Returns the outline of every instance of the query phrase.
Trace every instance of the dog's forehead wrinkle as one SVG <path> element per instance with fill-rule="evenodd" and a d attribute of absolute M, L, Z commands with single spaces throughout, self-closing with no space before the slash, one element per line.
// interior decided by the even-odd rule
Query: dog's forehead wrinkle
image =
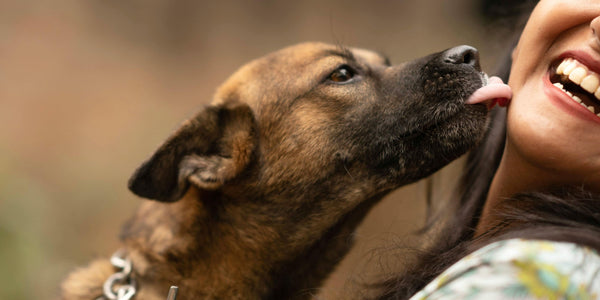
<path fill-rule="evenodd" d="M 270 96 L 271 100 L 281 102 L 288 99 L 280 93 L 292 90 L 297 91 L 304 87 L 306 88 L 306 93 L 310 93 L 310 88 L 317 86 L 321 77 L 325 77 L 332 69 L 349 60 L 359 63 L 369 72 L 368 77 L 372 76 L 372 65 L 380 66 L 385 60 L 377 53 L 363 49 L 353 48 L 342 49 L 322 44 L 307 43 L 284 49 L 253 61 L 242 67 L 224 83 L 218 91 L 215 104 L 232 94 L 237 94 L 239 100 L 247 103 L 256 111 L 267 102 L 263 101 Z M 302 96 L 297 96 L 286 101 L 292 101 L 302 98 Z M 273 91 L 279 91 L 280 95 L 268 95 Z M 283 69 L 277 66 L 288 66 Z M 315 73 L 321 74 L 315 77 Z"/>
<path fill-rule="evenodd" d="M 351 50 L 354 54 L 357 60 L 367 62 L 365 63 L 376 65 L 380 65 L 391 66 L 389 58 L 382 54 L 382 53 L 369 50 L 360 48 L 352 48 Z"/>
<path fill-rule="evenodd" d="M 261 107 L 272 104 L 276 102 L 280 104 L 288 101 L 291 106 L 295 100 L 303 98 L 307 94 L 319 85 L 321 78 L 323 78 L 336 67 L 344 61 L 338 57 L 324 56 L 319 58 L 315 58 L 311 56 L 310 59 L 295 59 L 289 62 L 278 62 L 282 64 L 290 66 L 289 70 L 270 70 L 274 68 L 270 64 L 270 59 L 264 62 L 258 61 L 252 65 L 244 67 L 221 86 L 217 93 L 217 99 L 222 99 L 234 94 L 238 95 L 238 100 L 248 103 L 255 111 L 259 111 Z M 247 76 L 252 73 L 254 76 Z"/>

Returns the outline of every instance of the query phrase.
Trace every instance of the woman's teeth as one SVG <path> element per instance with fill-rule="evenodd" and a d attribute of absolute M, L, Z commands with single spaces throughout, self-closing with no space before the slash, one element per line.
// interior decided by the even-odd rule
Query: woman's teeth
<path fill-rule="evenodd" d="M 560 83 L 554 83 L 553 85 L 563 90 L 563 91 L 577 102 L 588 109 L 590 112 L 595 113 L 595 108 L 592 106 L 588 106 L 584 103 L 583 103 L 582 99 L 577 96 L 566 90 L 565 90 L 564 86 Z M 600 113 L 598 113 L 597 116 L 600 117 Z"/>
<path fill-rule="evenodd" d="M 568 95 L 583 106 L 585 107 L 593 113 L 596 113 L 597 104 L 589 105 L 593 103 L 585 103 L 594 98 L 596 101 L 600 101 L 600 75 L 591 71 L 583 64 L 572 58 L 566 58 L 557 66 L 555 74 L 560 76 L 560 82 L 555 82 L 554 85 L 564 91 Z M 589 99 L 585 102 L 582 98 L 587 98 L 583 95 L 580 97 L 569 91 L 565 86 L 571 84 L 569 83 L 575 84 L 588 93 L 589 93 Z M 600 112 L 596 115 L 600 118 Z"/>

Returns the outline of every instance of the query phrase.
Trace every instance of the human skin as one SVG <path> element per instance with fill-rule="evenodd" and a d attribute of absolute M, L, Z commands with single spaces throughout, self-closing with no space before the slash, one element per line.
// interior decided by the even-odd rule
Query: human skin
<path fill-rule="evenodd" d="M 498 221 L 494 214 L 494 208 L 506 198 L 518 193 L 560 185 L 573 185 L 582 186 L 592 191 L 600 192 L 600 118 L 576 102 L 562 91 L 551 84 L 548 76 L 559 61 L 566 57 L 572 57 L 583 63 L 591 72 L 600 73 L 600 0 L 541 0 L 534 10 L 513 53 L 513 62 L 509 84 L 513 91 L 513 97 L 508 107 L 506 144 L 501 162 L 492 182 L 476 234 L 482 234 Z"/>

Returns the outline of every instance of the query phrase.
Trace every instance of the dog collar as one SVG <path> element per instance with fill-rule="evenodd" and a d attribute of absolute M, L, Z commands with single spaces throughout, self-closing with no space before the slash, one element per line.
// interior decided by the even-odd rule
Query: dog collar
<path fill-rule="evenodd" d="M 98 300 L 130 300 L 137 294 L 137 284 L 134 277 L 132 276 L 133 264 L 131 260 L 126 256 L 126 252 L 122 249 L 120 249 L 111 256 L 110 261 L 113 266 L 118 270 L 106 280 L 103 285 L 103 295 L 95 299 Z M 178 286 L 171 286 L 166 300 L 176 300 L 178 290 Z"/>

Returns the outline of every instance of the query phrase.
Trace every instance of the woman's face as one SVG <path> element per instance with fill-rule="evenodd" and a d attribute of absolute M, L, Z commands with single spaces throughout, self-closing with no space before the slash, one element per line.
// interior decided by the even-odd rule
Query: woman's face
<path fill-rule="evenodd" d="M 508 109 L 508 135 L 506 151 L 538 169 L 558 182 L 572 184 L 586 183 L 595 189 L 600 187 L 600 93 L 600 0 L 541 0 L 533 12 L 513 54 L 513 64 L 509 84 L 513 90 L 513 98 Z"/>

